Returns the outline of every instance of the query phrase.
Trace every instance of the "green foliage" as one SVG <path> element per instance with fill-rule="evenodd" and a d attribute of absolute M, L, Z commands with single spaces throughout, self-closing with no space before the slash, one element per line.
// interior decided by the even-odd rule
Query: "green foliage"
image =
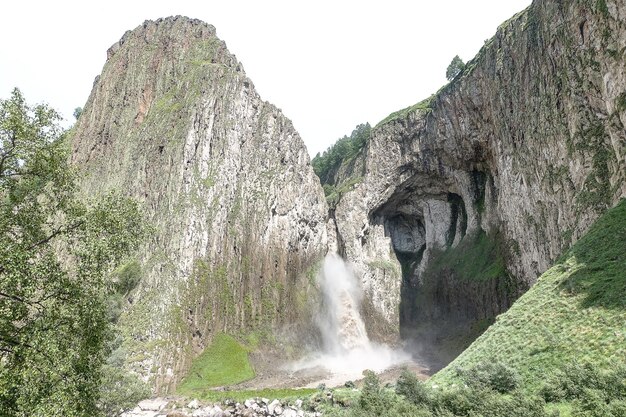
<path fill-rule="evenodd" d="M 114 271 L 113 280 L 116 292 L 123 295 L 130 293 L 138 284 L 141 278 L 141 267 L 136 260 L 132 260 Z"/>
<path fill-rule="evenodd" d="M 363 386 L 357 402 L 352 405 L 347 413 L 334 409 L 325 410 L 325 415 L 346 415 L 352 417 L 389 417 L 393 416 L 416 417 L 425 417 L 431 414 L 425 409 L 420 409 L 413 404 L 406 401 L 391 390 L 381 387 L 380 382 L 376 374 L 370 371 L 365 371 L 364 374 Z"/>
<path fill-rule="evenodd" d="M 604 214 L 553 266 L 540 277 L 535 285 L 525 294 L 464 352 L 447 367 L 432 378 L 434 383 L 448 385 L 459 381 L 458 375 L 453 370 L 457 368 L 469 368 L 485 361 L 500 362 L 517 371 L 522 378 L 522 389 L 527 392 L 537 392 L 546 374 L 562 368 L 567 364 L 576 361 L 588 362 L 601 371 L 626 363 L 626 334 L 623 329 L 626 318 L 626 283 L 624 272 L 626 268 L 626 200 L 622 200 L 618 205 Z"/>
<path fill-rule="evenodd" d="M 370 268 L 379 269 L 395 277 L 401 277 L 401 272 L 397 266 L 392 262 L 388 260 L 382 259 L 375 259 L 367 263 Z"/>
<path fill-rule="evenodd" d="M 428 275 L 436 276 L 446 271 L 451 271 L 457 278 L 472 281 L 485 281 L 498 278 L 506 275 L 504 255 L 496 237 L 489 236 L 483 231 L 481 231 L 473 236 L 468 235 L 455 247 L 448 249 L 433 256 L 433 260 L 430 264 L 426 273 Z"/>
<path fill-rule="evenodd" d="M 454 80 L 459 74 L 463 72 L 465 65 L 464 63 L 458 55 L 456 55 L 451 62 L 447 68 L 446 73 L 446 78 L 450 81 Z"/>
<path fill-rule="evenodd" d="M 100 388 L 100 398 L 98 402 L 98 407 L 107 417 L 116 417 L 122 414 L 122 412 L 128 411 L 135 407 L 138 402 L 151 396 L 151 392 L 149 386 L 133 375 L 129 374 L 117 366 L 105 365 L 102 370 L 102 378 Z"/>
<path fill-rule="evenodd" d="M 466 369 L 460 369 L 457 371 L 459 375 L 467 385 L 478 389 L 483 388 L 487 388 L 502 393 L 508 393 L 519 387 L 521 381 L 518 372 L 502 363 L 496 362 L 483 362 Z"/>
<path fill-rule="evenodd" d="M 592 169 L 585 181 L 582 192 L 577 197 L 577 201 L 581 210 L 588 208 L 592 208 L 599 212 L 605 211 L 608 207 L 614 191 L 611 187 L 609 166 L 612 158 L 612 153 L 607 144 L 610 141 L 606 132 L 604 125 L 601 120 L 596 120 L 591 125 L 586 128 L 581 130 L 578 135 L 578 140 L 575 146 L 577 150 L 591 154 L 592 160 Z"/>
<path fill-rule="evenodd" d="M 193 396 L 199 396 L 203 391 L 214 387 L 235 384 L 253 378 L 254 372 L 249 361 L 247 350 L 229 335 L 219 334 L 214 339 L 211 345 L 204 350 L 193 362 L 187 375 L 176 389 L 179 394 Z"/>
<path fill-rule="evenodd" d="M 348 179 L 337 186 L 335 186 L 328 184 L 324 184 L 323 189 L 328 203 L 330 207 L 335 207 L 341 199 L 343 195 L 352 189 L 354 185 L 358 184 L 362 181 L 362 177 L 354 177 Z"/>
<path fill-rule="evenodd" d="M 610 13 L 608 9 L 608 7 L 606 3 L 606 0 L 597 0 L 596 3 L 596 11 L 603 15 L 604 18 L 608 18 L 610 17 Z"/>
<path fill-rule="evenodd" d="M 411 113 L 418 110 L 431 110 L 431 105 L 437 94 L 434 94 L 429 97 L 413 105 L 392 113 L 376 125 L 375 128 L 379 127 L 395 120 L 403 119 L 407 117 Z"/>
<path fill-rule="evenodd" d="M 322 184 L 328 184 L 333 181 L 332 174 L 341 166 L 343 162 L 355 157 L 367 143 L 371 135 L 371 126 L 367 123 L 358 125 L 353 131 L 349 137 L 345 136 L 340 139 L 322 154 L 317 154 L 311 162 L 315 173 L 320 179 Z"/>
<path fill-rule="evenodd" d="M 359 399 L 359 404 L 362 409 L 380 414 L 385 409 L 385 401 L 379 379 L 374 372 L 367 370 L 364 373 L 363 388 L 362 386 L 361 395 Z"/>
<path fill-rule="evenodd" d="M 429 390 L 426 385 L 421 382 L 414 374 L 407 369 L 404 369 L 397 381 L 396 386 L 396 393 L 404 397 L 408 401 L 413 403 L 416 405 L 428 405 L 431 401 L 430 397 L 431 395 Z"/>
<path fill-rule="evenodd" d="M 81 115 L 83 111 L 83 108 L 81 107 L 76 107 L 73 112 L 73 116 L 74 116 L 77 121 Z"/>
<path fill-rule="evenodd" d="M 57 416 L 61 411 L 64 416 L 100 415 L 96 403 L 98 398 L 107 339 L 111 336 L 105 301 L 108 290 L 107 274 L 129 253 L 135 250 L 144 233 L 138 204 L 114 194 L 84 203 L 76 198 L 76 178 L 68 163 L 69 159 L 57 113 L 43 104 L 33 107 L 27 105 L 20 91 L 15 89 L 9 99 L 0 101 L 0 364 L 0 408 L 6 416 Z"/>
<path fill-rule="evenodd" d="M 505 395 L 484 385 L 478 386 L 458 386 L 451 389 L 427 389 L 407 370 L 398 380 L 396 384 L 396 393 L 381 387 L 375 375 L 370 373 L 366 375 L 358 402 L 351 404 L 344 408 L 337 407 L 324 409 L 324 415 L 333 416 L 373 416 L 452 417 L 458 416 L 471 417 L 487 416 L 492 417 L 545 417 L 549 415 L 545 408 L 545 402 L 539 397 L 526 395 L 520 391 L 513 391 Z"/>
<path fill-rule="evenodd" d="M 581 364 L 577 362 L 573 362 L 562 369 L 555 370 L 549 373 L 538 393 L 548 402 L 558 402 L 566 400 L 583 400 L 591 391 L 596 391 L 601 393 L 602 400 L 606 403 L 617 400 L 626 398 L 626 364 L 618 364 L 615 369 L 609 370 L 601 370 L 589 363 Z"/>

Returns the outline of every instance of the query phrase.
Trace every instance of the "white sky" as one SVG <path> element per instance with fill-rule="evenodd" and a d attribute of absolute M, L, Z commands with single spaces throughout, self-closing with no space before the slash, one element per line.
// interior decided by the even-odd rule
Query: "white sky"
<path fill-rule="evenodd" d="M 498 25 L 530 4 L 530 0 L 441 0 L 437 1 L 401 0 L 356 1 L 226 0 L 81 1 L 11 0 L 0 3 L 0 97 L 6 98 L 14 86 L 20 88 L 30 103 L 45 101 L 62 113 L 69 123 L 73 122 L 72 109 L 84 105 L 90 93 L 94 77 L 100 73 L 106 58 L 106 50 L 128 30 L 134 29 L 145 20 L 179 14 L 200 19 L 215 25 L 218 35 L 243 64 L 261 96 L 283 110 L 301 134 L 312 156 L 352 130 L 359 123 L 370 122 L 372 126 L 392 112 L 413 104 L 427 97 L 446 83 L 445 70 L 456 53 L 466 62 L 476 54 L 485 40 L 494 35 Z"/>

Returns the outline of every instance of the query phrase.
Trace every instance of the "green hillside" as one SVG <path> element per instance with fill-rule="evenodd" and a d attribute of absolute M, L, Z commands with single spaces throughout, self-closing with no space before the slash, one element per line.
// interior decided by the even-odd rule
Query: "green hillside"
<path fill-rule="evenodd" d="M 522 378 L 522 388 L 529 393 L 538 391 L 547 374 L 575 363 L 588 363 L 600 370 L 609 370 L 626 363 L 626 200 L 622 200 L 617 206 L 603 215 L 579 241 L 539 278 L 536 284 L 505 313 L 498 317 L 494 324 L 452 363 L 432 378 L 432 383 L 446 386 L 458 381 L 457 369 L 469 369 L 483 362 L 500 362 L 516 370 Z"/>

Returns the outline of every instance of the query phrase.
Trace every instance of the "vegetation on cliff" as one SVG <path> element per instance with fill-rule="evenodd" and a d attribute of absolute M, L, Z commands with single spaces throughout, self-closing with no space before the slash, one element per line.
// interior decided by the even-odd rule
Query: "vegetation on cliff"
<path fill-rule="evenodd" d="M 321 154 L 319 153 L 314 157 L 311 163 L 315 172 L 320 179 L 322 185 L 333 185 L 335 181 L 334 175 L 336 175 L 337 171 L 342 164 L 354 157 L 365 147 L 371 135 L 371 126 L 367 123 L 358 125 L 353 131 L 350 136 L 345 136 L 337 140 L 334 144 Z M 327 197 L 331 191 L 325 188 Z"/>

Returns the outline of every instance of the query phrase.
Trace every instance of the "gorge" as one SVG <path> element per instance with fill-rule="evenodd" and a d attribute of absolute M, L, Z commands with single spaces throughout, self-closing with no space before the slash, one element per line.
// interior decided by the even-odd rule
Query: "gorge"
<path fill-rule="evenodd" d="M 435 371 L 447 365 L 513 304 L 562 253 L 585 234 L 593 222 L 626 196 L 626 7 L 624 0 L 581 1 L 535 0 L 531 6 L 501 25 L 495 35 L 451 82 L 425 101 L 392 114 L 374 127 L 368 140 L 355 156 L 340 162 L 325 180 L 340 196 L 328 203 L 301 138 L 281 111 L 261 99 L 239 63 L 207 23 L 179 16 L 145 22 L 109 48 L 107 62 L 72 133 L 72 162 L 83 174 L 81 193 L 94 196 L 118 188 L 142 203 L 153 231 L 128 265 L 138 265 L 139 283 L 127 299 L 119 322 L 124 339 L 125 366 L 151 384 L 155 394 L 173 393 L 195 359 L 220 334 L 259 339 L 258 348 L 281 352 L 286 360 L 300 360 L 303 346 L 319 346 L 323 336 L 313 317 L 322 296 L 316 278 L 326 254 L 337 252 L 352 265 L 363 293 L 360 308 L 364 329 L 373 341 L 395 345 L 401 342 Z M 359 323 L 349 330 L 363 334 Z"/>

